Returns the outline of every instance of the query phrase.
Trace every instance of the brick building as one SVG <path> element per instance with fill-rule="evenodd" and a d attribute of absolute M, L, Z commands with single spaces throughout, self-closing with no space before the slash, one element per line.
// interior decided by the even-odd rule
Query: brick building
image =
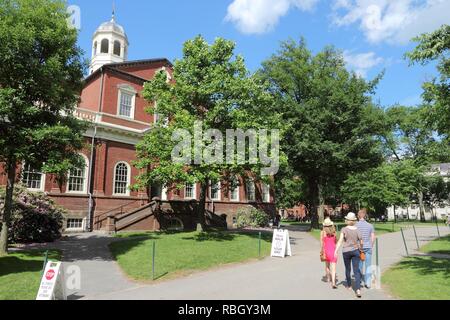
<path fill-rule="evenodd" d="M 149 186 L 147 190 L 132 191 L 128 188 L 134 183 L 138 170 L 132 166 L 135 156 L 135 146 L 159 119 L 145 112 L 145 108 L 152 106 L 141 97 L 144 83 L 153 78 L 157 72 L 167 72 L 168 81 L 172 80 L 172 63 L 165 58 L 134 61 L 127 61 L 129 41 L 123 27 L 116 23 L 114 14 L 111 21 L 103 23 L 96 31 L 93 37 L 92 56 L 89 75 L 86 79 L 79 104 L 76 110 L 77 118 L 88 120 L 91 124 L 85 135 L 87 147 L 80 152 L 85 161 L 85 165 L 68 173 L 67 182 L 62 185 L 57 183 L 52 175 L 45 175 L 37 169 L 22 164 L 18 179 L 32 191 L 45 192 L 69 212 L 64 226 L 67 231 L 98 230 L 157 230 L 161 228 L 194 228 L 196 224 L 195 210 L 200 191 L 197 185 L 188 185 L 182 190 L 169 190 L 160 186 Z M 269 186 L 248 182 L 233 190 L 219 183 L 210 188 L 206 204 L 208 211 L 207 221 L 212 224 L 226 224 L 231 227 L 234 221 L 237 209 L 246 206 L 257 206 L 272 216 L 275 212 L 273 193 Z M 6 176 L 0 173 L 0 185 L 6 185 Z M 154 202 L 155 197 L 161 201 Z"/>

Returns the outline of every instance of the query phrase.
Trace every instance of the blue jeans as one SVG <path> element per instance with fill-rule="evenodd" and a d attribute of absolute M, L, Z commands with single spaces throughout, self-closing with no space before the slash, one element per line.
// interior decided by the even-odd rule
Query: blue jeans
<path fill-rule="evenodd" d="M 360 290 L 361 286 L 361 274 L 359 266 L 360 260 L 360 254 L 359 250 L 355 250 L 350 252 L 345 252 L 344 251 L 343 256 L 345 267 L 346 278 L 347 286 L 350 287 L 352 286 L 351 271 L 353 266 L 353 272 L 355 276 L 355 290 Z"/>
<path fill-rule="evenodd" d="M 370 248 L 364 248 L 363 250 L 366 256 L 366 258 L 365 262 L 361 261 L 360 260 L 359 266 L 359 270 L 360 268 L 361 275 L 364 275 L 364 282 L 366 286 L 370 288 L 372 283 L 372 249 Z"/>

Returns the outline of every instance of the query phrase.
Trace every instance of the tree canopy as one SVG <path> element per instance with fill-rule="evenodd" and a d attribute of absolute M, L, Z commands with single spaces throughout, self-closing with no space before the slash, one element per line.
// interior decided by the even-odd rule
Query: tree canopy
<path fill-rule="evenodd" d="M 364 171 L 380 164 L 382 160 L 381 150 L 376 136 L 380 133 L 373 121 L 379 110 L 372 102 L 371 97 L 380 78 L 368 81 L 347 70 L 341 52 L 332 47 L 327 47 L 315 55 L 308 49 L 304 39 L 297 42 L 291 40 L 282 43 L 280 51 L 262 64 L 264 65 L 259 75 L 270 83 L 272 93 L 277 97 L 276 112 L 281 113 L 287 125 L 286 133 L 282 145 L 282 150 L 287 156 L 293 172 L 304 182 L 307 202 L 311 210 L 322 207 L 327 197 L 333 196 L 350 174 Z M 318 215 L 314 213 L 313 227 L 318 227 Z"/>
<path fill-rule="evenodd" d="M 77 30 L 70 27 L 67 21 L 66 2 L 55 0 L 0 0 L 0 6 L 0 83 L 0 162 L 4 163 L 8 178 L 0 243 L 0 254 L 7 252 L 7 235 L 13 189 L 16 176 L 16 165 L 24 162 L 44 171 L 61 174 L 78 161 L 77 151 L 82 147 L 85 124 L 77 120 L 72 114 L 77 104 L 82 87 L 82 80 L 86 64 L 82 57 L 82 52 L 77 45 Z"/>

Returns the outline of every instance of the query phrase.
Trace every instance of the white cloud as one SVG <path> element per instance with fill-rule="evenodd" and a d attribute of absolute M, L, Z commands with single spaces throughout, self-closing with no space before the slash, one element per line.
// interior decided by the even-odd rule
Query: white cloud
<path fill-rule="evenodd" d="M 405 44 L 414 37 L 422 33 L 433 31 L 445 23 L 449 23 L 450 0 L 338 0 L 334 0 L 334 4 L 333 9 L 334 23 L 339 26 L 349 25 L 358 23 L 369 42 L 376 43 L 385 41 L 391 43 Z"/>
<path fill-rule="evenodd" d="M 295 8 L 304 11 L 312 11 L 319 0 L 235 0 L 229 5 L 227 15 L 225 19 L 227 21 L 233 22 L 242 33 L 249 34 L 260 34 L 265 33 L 273 29 L 278 23 L 280 18 L 287 14 L 290 9 Z"/>
<path fill-rule="evenodd" d="M 373 52 L 362 53 L 354 54 L 349 51 L 344 51 L 343 56 L 344 54 L 344 59 L 348 67 L 356 73 L 362 77 L 366 77 L 368 71 L 372 68 L 381 64 L 386 61 L 381 57 L 379 57 Z"/>

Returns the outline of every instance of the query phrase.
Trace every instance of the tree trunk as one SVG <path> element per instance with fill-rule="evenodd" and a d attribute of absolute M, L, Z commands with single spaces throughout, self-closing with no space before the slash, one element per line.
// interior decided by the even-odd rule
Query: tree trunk
<path fill-rule="evenodd" d="M 318 216 L 319 224 L 323 223 L 324 219 L 325 219 L 324 215 L 325 203 L 322 186 L 319 183 L 317 187 L 318 193 L 319 206 L 318 209 Z"/>
<path fill-rule="evenodd" d="M 319 204 L 319 195 L 318 189 L 319 187 L 317 181 L 312 181 L 312 179 L 309 183 L 309 190 L 311 221 L 311 229 L 320 229 Z"/>
<path fill-rule="evenodd" d="M 198 216 L 197 231 L 201 232 L 206 231 L 205 212 L 206 214 L 206 200 L 207 192 L 209 184 L 206 182 L 202 182 L 200 186 L 200 188 L 201 186 L 199 203 L 197 211 L 198 211 Z"/>
<path fill-rule="evenodd" d="M 421 191 L 419 191 L 418 196 L 419 203 L 420 217 L 421 222 L 425 222 L 426 221 L 425 216 L 425 211 L 423 199 L 423 192 Z"/>
<path fill-rule="evenodd" d="M 1 226 L 2 226 L 0 234 L 0 256 L 8 254 L 8 232 L 13 203 L 13 194 L 16 175 L 16 163 L 15 159 L 11 159 L 6 167 L 8 178 L 6 190 L 3 217 Z"/>

